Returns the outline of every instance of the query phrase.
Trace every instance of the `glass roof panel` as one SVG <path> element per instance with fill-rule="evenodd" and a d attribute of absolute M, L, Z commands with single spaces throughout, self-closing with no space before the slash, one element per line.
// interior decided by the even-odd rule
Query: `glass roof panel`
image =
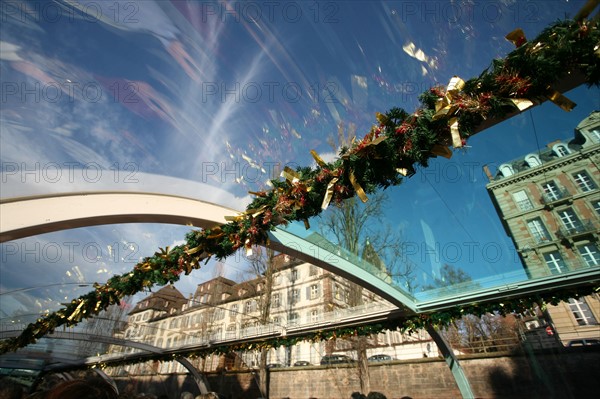
<path fill-rule="evenodd" d="M 269 179 L 276 178 L 283 167 L 314 166 L 313 149 L 326 161 L 334 160 L 341 141 L 339 132 L 361 138 L 376 122 L 375 115 L 397 105 L 412 113 L 418 106 L 418 94 L 459 74 L 464 80 L 480 74 L 492 62 L 515 48 L 504 36 L 519 26 L 532 38 L 558 18 L 571 17 L 583 6 L 583 1 L 415 2 L 394 1 L 308 2 L 112 1 L 60 0 L 7 2 L 2 8 L 0 52 L 2 95 L 0 126 L 1 199 L 80 192 L 149 192 L 189 197 L 242 211 L 251 200 L 250 191 L 270 189 Z M 600 106 L 599 89 L 581 86 L 565 94 L 578 105 L 568 114 L 549 102 L 473 136 L 451 159 L 436 158 L 401 185 L 386 189 L 387 202 L 361 232 L 359 255 L 341 249 L 327 224 L 328 211 L 310 221 L 311 228 L 293 222 L 285 231 L 356 264 L 377 272 L 377 261 L 363 259 L 364 243 L 387 237 L 396 239 L 397 248 L 377 255 L 386 267 L 395 269 L 383 278 L 414 305 L 531 280 L 521 261 L 528 248 L 515 248 L 485 187 L 491 182 L 484 167 L 494 176 L 507 162 L 546 150 L 548 142 L 574 140 L 573 128 Z M 24 328 L 26 324 L 91 290 L 93 282 L 104 283 L 111 275 L 127 273 L 141 257 L 152 255 L 159 248 L 181 244 L 190 227 L 136 223 L 77 228 L 0 243 L 0 324 L 3 333 Z M 239 281 L 246 275 L 248 260 L 240 253 L 219 263 L 212 262 L 176 284 L 185 295 L 193 294 L 198 283 L 219 275 Z M 65 354 L 72 350 L 66 340 L 44 340 L 29 349 L 52 350 Z M 84 348 L 81 357 L 96 356 L 98 348 Z M 122 315 L 105 317 L 116 322 Z M 134 304 L 148 292 L 131 299 Z M 537 207 L 541 198 L 530 198 Z"/>

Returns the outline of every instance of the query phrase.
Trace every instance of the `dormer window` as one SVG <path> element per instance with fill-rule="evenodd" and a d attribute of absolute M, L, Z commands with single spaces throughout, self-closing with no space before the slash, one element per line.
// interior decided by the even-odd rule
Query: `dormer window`
<path fill-rule="evenodd" d="M 554 145 L 552 148 L 553 151 L 557 156 L 562 157 L 566 156 L 571 153 L 570 152 L 570 151 L 566 145 L 562 143 L 561 143 Z"/>
<path fill-rule="evenodd" d="M 501 165 L 500 165 L 499 169 L 502 174 L 503 177 L 507 177 L 510 176 L 514 174 L 514 171 L 511 165 L 507 164 L 503 164 Z"/>
<path fill-rule="evenodd" d="M 537 154 L 529 154 L 525 157 L 525 161 L 528 165 L 531 168 L 542 165 L 539 157 Z"/>

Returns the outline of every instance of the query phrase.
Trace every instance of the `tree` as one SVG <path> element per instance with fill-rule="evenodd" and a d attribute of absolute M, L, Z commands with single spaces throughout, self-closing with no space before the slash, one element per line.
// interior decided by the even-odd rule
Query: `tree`
<path fill-rule="evenodd" d="M 352 198 L 334 207 L 322 217 L 321 229 L 324 235 L 332 236 L 339 246 L 353 255 L 367 262 L 372 272 L 388 282 L 393 282 L 413 290 L 412 276 L 414 269 L 414 264 L 408 263 L 402 263 L 402 242 L 398 233 L 393 231 L 389 225 L 383 219 L 383 210 L 388 198 L 384 192 L 379 192 L 369 197 L 368 203 L 364 204 Z M 368 337 L 356 337 L 352 342 L 357 354 L 359 378 L 362 392 L 370 392 L 370 382 L 366 352 L 368 341 Z M 362 305 L 364 296 L 363 289 L 359 284 L 349 283 L 349 293 L 347 297 L 347 306 L 354 307 Z"/>
<path fill-rule="evenodd" d="M 462 291 L 467 287 L 471 289 L 476 288 L 480 285 L 473 281 L 469 274 L 459 267 L 445 263 L 440 270 L 440 276 L 434 278 L 432 283 L 423 287 L 426 290 L 437 290 L 441 293 L 446 294 Z"/>
<path fill-rule="evenodd" d="M 250 269 L 252 274 L 261 279 L 261 283 L 256 286 L 261 288 L 256 290 L 256 299 L 259 310 L 259 315 L 258 322 L 261 326 L 270 323 L 270 316 L 271 302 L 273 287 L 273 277 L 275 269 L 274 263 L 275 251 L 269 248 L 258 247 L 254 249 L 255 254 L 250 259 Z M 269 398 L 268 385 L 268 371 L 267 366 L 268 354 L 268 350 L 264 348 L 260 350 L 259 369 L 258 373 L 259 381 L 259 388 L 263 398 Z"/>
<path fill-rule="evenodd" d="M 441 334 L 452 347 L 466 353 L 474 353 L 498 351 L 512 346 L 518 342 L 518 331 L 515 318 L 511 315 L 505 316 L 489 313 L 479 317 L 474 315 L 465 315 L 451 325 L 442 330 Z M 423 288 L 430 290 L 437 289 L 441 295 L 463 291 L 468 286 L 470 290 L 479 286 L 463 269 L 445 263 L 441 268 L 439 278 L 435 278 L 433 283 Z"/>
<path fill-rule="evenodd" d="M 122 300 L 120 305 L 112 305 L 95 317 L 88 319 L 84 326 L 84 332 L 95 335 L 106 336 L 104 335 L 112 336 L 123 329 L 127 325 L 126 318 L 131 306 L 130 304 L 131 298 L 127 296 L 126 300 Z M 108 348 L 108 344 L 99 342 L 94 340 L 79 341 L 76 351 L 78 355 L 85 357 L 90 356 L 90 354 L 105 353 Z"/>

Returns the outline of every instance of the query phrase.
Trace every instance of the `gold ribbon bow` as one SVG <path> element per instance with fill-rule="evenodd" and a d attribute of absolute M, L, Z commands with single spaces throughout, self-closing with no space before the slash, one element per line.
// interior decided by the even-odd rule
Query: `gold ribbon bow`
<path fill-rule="evenodd" d="M 436 105 L 436 112 L 432 118 L 434 121 L 444 117 L 448 117 L 448 126 L 449 126 L 452 139 L 452 147 L 459 148 L 463 146 L 461 137 L 460 136 L 458 118 L 451 116 L 456 114 L 459 108 L 458 104 L 454 103 L 459 92 L 463 89 L 465 83 L 459 76 L 455 76 L 450 79 L 445 96 L 437 100 Z"/>
<path fill-rule="evenodd" d="M 328 183 L 321 207 L 322 210 L 326 210 L 328 207 L 333 197 L 335 184 L 338 180 L 338 177 L 333 177 Z M 323 159 L 321 158 L 315 150 L 311 150 L 310 152 L 313 157 L 318 165 L 322 168 L 327 166 Z"/>

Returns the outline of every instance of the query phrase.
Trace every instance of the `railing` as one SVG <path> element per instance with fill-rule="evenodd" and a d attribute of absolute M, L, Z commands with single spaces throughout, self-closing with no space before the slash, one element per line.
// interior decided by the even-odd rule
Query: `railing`
<path fill-rule="evenodd" d="M 562 227 L 556 232 L 556 236 L 560 239 L 565 239 L 585 234 L 593 233 L 597 231 L 596 227 L 592 222 L 588 220 L 589 221 L 580 222 L 575 224 L 571 227 Z"/>
<path fill-rule="evenodd" d="M 255 325 L 243 327 L 238 327 L 235 331 L 231 330 L 223 330 L 216 332 L 208 329 L 190 339 L 183 341 L 181 346 L 194 345 L 216 344 L 223 342 L 242 340 L 251 338 L 266 337 L 274 335 L 280 335 L 293 330 L 318 328 L 320 326 L 333 325 L 346 322 L 352 319 L 359 318 L 384 312 L 390 312 L 398 308 L 393 305 L 385 302 L 372 302 L 360 306 L 343 309 L 337 309 L 331 312 L 320 313 L 317 320 L 304 321 L 304 318 L 300 318 L 291 323 L 284 325 L 272 323 L 261 325 Z M 155 337 L 150 337 L 143 341 L 152 345 Z"/>
<path fill-rule="evenodd" d="M 548 205 L 566 200 L 572 196 L 567 189 L 563 187 L 557 187 L 556 191 L 554 191 L 551 195 L 547 193 L 542 194 L 542 197 L 540 198 L 540 202 L 545 205 Z"/>

